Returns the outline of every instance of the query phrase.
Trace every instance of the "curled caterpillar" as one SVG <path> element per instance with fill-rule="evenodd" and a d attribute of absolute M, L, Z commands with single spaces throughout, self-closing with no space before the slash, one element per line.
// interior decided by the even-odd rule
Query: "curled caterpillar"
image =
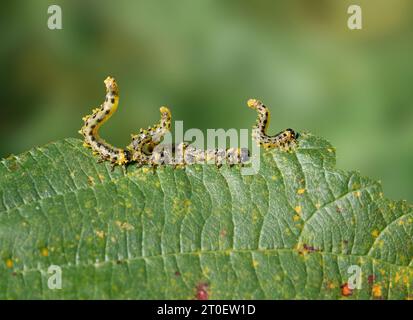
<path fill-rule="evenodd" d="M 100 156 L 102 160 L 108 160 L 114 165 L 124 165 L 131 161 L 131 155 L 129 151 L 112 146 L 104 140 L 98 135 L 98 131 L 102 124 L 108 120 L 117 109 L 119 101 L 119 92 L 118 87 L 113 77 L 107 77 L 104 82 L 106 87 L 106 94 L 105 101 L 101 104 L 99 108 L 94 109 L 91 115 L 88 115 L 83 118 L 84 122 L 83 126 L 78 132 L 84 136 L 84 146 L 92 149 L 94 154 L 96 154 Z"/>
<path fill-rule="evenodd" d="M 256 124 L 253 128 L 252 135 L 257 144 L 262 146 L 266 149 L 271 148 L 278 148 L 282 149 L 289 150 L 291 146 L 296 144 L 296 139 L 298 138 L 298 134 L 292 129 L 287 129 L 273 136 L 266 135 L 267 129 L 269 125 L 270 119 L 270 112 L 268 108 L 260 101 L 256 99 L 250 99 L 247 103 L 249 108 L 256 110 L 258 114 Z"/>
<path fill-rule="evenodd" d="M 165 134 L 170 130 L 171 124 L 171 115 L 170 110 L 164 106 L 160 108 L 161 118 L 159 123 L 152 127 L 148 127 L 147 129 L 140 129 L 140 133 L 131 135 L 132 141 L 126 148 L 131 152 L 131 161 L 136 162 L 141 165 L 149 162 L 152 153 L 155 147 L 161 143 Z"/>

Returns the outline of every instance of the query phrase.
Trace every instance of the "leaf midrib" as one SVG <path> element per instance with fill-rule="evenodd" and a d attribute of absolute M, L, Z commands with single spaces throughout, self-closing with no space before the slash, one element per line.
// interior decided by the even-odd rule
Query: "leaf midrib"
<path fill-rule="evenodd" d="M 80 268 L 94 266 L 98 268 L 108 264 L 128 263 L 133 262 L 138 260 L 155 259 L 161 258 L 164 259 L 168 257 L 175 257 L 181 255 L 194 255 L 198 256 L 212 254 L 228 255 L 238 253 L 261 253 L 263 254 L 268 253 L 272 254 L 285 252 L 286 253 L 300 254 L 299 250 L 295 248 L 269 248 L 267 249 L 228 249 L 224 250 L 220 249 L 216 250 L 202 250 L 182 252 L 172 252 L 155 255 L 141 256 L 137 256 L 130 258 L 111 259 L 99 262 L 89 263 L 67 263 L 65 264 L 59 263 L 59 266 L 63 268 L 74 267 L 78 267 Z M 347 254 L 327 252 L 320 250 L 309 253 L 305 253 L 302 255 L 312 255 L 331 256 L 339 258 L 361 258 L 366 259 L 393 267 L 398 268 L 406 268 L 408 269 L 413 268 L 409 265 L 400 265 L 367 255 L 353 254 Z M 43 274 L 47 272 L 47 270 L 40 268 L 27 268 L 23 265 L 23 269 L 13 269 L 13 272 L 20 273 L 39 272 Z M 407 214 L 413 213 L 411 211 Z M 253 265 L 254 269 L 257 268 Z M 48 264 L 45 268 L 48 268 Z"/>

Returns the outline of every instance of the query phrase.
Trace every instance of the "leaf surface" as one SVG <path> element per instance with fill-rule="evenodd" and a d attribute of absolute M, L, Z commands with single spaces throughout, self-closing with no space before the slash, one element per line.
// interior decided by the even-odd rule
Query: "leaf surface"
<path fill-rule="evenodd" d="M 217 168 L 213 165 L 194 165 L 184 168 L 160 167 L 156 170 L 129 166 L 126 171 L 118 167 L 112 173 L 108 164 L 97 164 L 96 160 L 78 139 L 65 139 L 1 161 L 0 167 L 0 298 L 5 299 L 107 299 L 197 299 L 401 299 L 412 298 L 413 272 L 413 208 L 405 202 L 395 202 L 384 198 L 380 184 L 359 174 L 335 169 L 335 149 L 325 140 L 306 134 L 301 137 L 299 147 L 292 153 L 284 153 L 277 150 L 262 152 L 260 171 L 257 175 L 242 176 L 238 166 Z M 62 289 L 49 289 L 48 284 L 55 273 L 48 269 L 53 264 L 62 269 Z M 355 270 L 361 270 L 361 288 L 352 290 L 348 287 Z"/>

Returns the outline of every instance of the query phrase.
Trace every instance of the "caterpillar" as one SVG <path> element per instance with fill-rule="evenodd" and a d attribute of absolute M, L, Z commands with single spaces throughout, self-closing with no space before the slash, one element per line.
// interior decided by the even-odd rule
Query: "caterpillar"
<path fill-rule="evenodd" d="M 159 165 L 172 165 L 177 166 L 204 163 L 213 163 L 220 167 L 226 162 L 230 165 L 246 163 L 249 159 L 249 150 L 246 148 L 238 149 L 240 148 L 218 149 L 206 150 L 198 149 L 191 145 L 185 142 L 179 144 L 159 145 L 162 140 L 164 135 L 170 130 L 171 124 L 171 112 L 165 107 L 161 107 L 161 119 L 159 123 L 153 127 L 149 127 L 146 131 L 142 129 L 138 135 L 132 135 L 132 141 L 128 148 L 132 155 L 132 160 L 140 166 L 147 164 L 155 167 Z"/>
<path fill-rule="evenodd" d="M 78 132 L 84 136 L 84 146 L 92 149 L 94 154 L 100 156 L 100 161 L 106 160 L 111 162 L 112 168 L 116 165 L 123 165 L 133 162 L 139 166 L 146 165 L 155 166 L 168 164 L 176 166 L 203 163 L 213 163 L 219 167 L 226 163 L 231 166 L 237 164 L 244 164 L 249 161 L 250 154 L 248 148 L 211 149 L 202 150 L 186 143 L 166 145 L 161 145 L 164 136 L 171 128 L 171 111 L 165 106 L 160 108 L 161 117 L 159 123 L 146 129 L 140 129 L 139 134 L 131 134 L 132 142 L 124 149 L 114 147 L 98 136 L 98 130 L 113 114 L 117 110 L 119 102 L 119 90 L 115 78 L 107 77 L 104 82 L 106 87 L 106 94 L 105 101 L 89 115 L 83 117 L 84 124 Z M 257 122 L 253 129 L 252 135 L 257 144 L 267 148 L 276 148 L 287 149 L 296 142 L 297 134 L 291 129 L 287 129 L 274 136 L 268 136 L 266 132 L 269 122 L 270 114 L 268 109 L 259 100 L 249 99 L 248 106 L 258 112 Z"/>
<path fill-rule="evenodd" d="M 232 166 L 236 164 L 244 164 L 249 161 L 250 155 L 248 148 L 208 149 L 206 150 L 199 149 L 185 142 L 181 143 L 168 145 L 160 145 L 156 147 L 150 157 L 148 162 L 151 166 L 166 165 L 171 165 L 176 166 L 198 164 L 214 164 L 220 168 L 224 163 Z"/>
<path fill-rule="evenodd" d="M 91 115 L 83 116 L 84 125 L 78 132 L 84 136 L 84 146 L 92 149 L 94 154 L 100 156 L 100 161 L 107 160 L 112 163 L 112 168 L 116 165 L 125 165 L 131 162 L 137 162 L 144 164 L 148 162 L 149 158 L 148 154 L 161 142 L 166 132 L 170 129 L 171 121 L 171 115 L 169 109 L 164 106 L 160 108 L 161 116 L 160 123 L 147 129 L 141 129 L 138 135 L 132 135 L 132 142 L 125 150 L 111 145 L 98 136 L 98 131 L 101 125 L 108 120 L 117 109 L 119 101 L 119 91 L 115 79 L 111 77 L 107 77 L 104 82 L 106 87 L 106 95 L 104 103 L 101 104 L 100 107 L 93 110 Z"/>
<path fill-rule="evenodd" d="M 132 142 L 126 147 L 132 153 L 131 161 L 137 162 L 139 164 L 144 164 L 150 160 L 150 156 L 153 151 L 155 147 L 161 143 L 165 134 L 170 130 L 171 124 L 171 115 L 170 110 L 164 106 L 160 108 L 161 118 L 159 123 L 152 127 L 148 127 L 147 129 L 140 129 L 139 134 L 131 134 Z"/>
<path fill-rule="evenodd" d="M 111 162 L 112 166 L 117 165 L 124 165 L 131 161 L 131 156 L 130 151 L 115 147 L 108 143 L 99 136 L 98 131 L 102 124 L 106 122 L 113 114 L 117 110 L 119 101 L 119 92 L 117 84 L 113 77 L 107 77 L 104 81 L 106 88 L 106 94 L 105 101 L 97 108 L 92 110 L 92 114 L 83 117 L 84 125 L 78 132 L 84 136 L 84 146 L 92 149 L 94 154 L 99 155 L 102 161 L 107 160 Z"/>
<path fill-rule="evenodd" d="M 171 122 L 171 113 L 167 107 L 160 107 L 161 119 L 158 125 L 150 127 L 146 130 L 141 129 L 139 135 L 132 135 L 132 141 L 128 148 L 132 155 L 132 160 L 140 166 L 147 164 L 155 167 L 159 165 L 175 165 L 173 166 L 207 163 L 213 163 L 219 167 L 226 163 L 231 166 L 237 164 L 243 164 L 249 161 L 249 150 L 246 148 L 212 149 L 205 150 L 199 149 L 185 142 L 179 144 L 159 145 L 162 140 L 164 135 L 170 130 Z"/>
<path fill-rule="evenodd" d="M 258 115 L 256 122 L 256 125 L 253 126 L 252 136 L 258 145 L 262 145 L 265 149 L 274 148 L 279 148 L 283 150 L 290 150 L 291 146 L 295 145 L 298 137 L 298 135 L 294 130 L 290 128 L 280 132 L 276 135 L 272 136 L 267 135 L 267 129 L 269 125 L 270 119 L 270 112 L 268 108 L 259 100 L 255 99 L 249 99 L 247 103 L 248 107 L 257 111 Z"/>

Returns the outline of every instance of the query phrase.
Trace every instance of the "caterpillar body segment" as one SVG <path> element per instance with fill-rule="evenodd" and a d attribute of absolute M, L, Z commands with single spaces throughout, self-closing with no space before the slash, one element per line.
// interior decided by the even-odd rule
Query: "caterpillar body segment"
<path fill-rule="evenodd" d="M 255 110 L 258 114 L 257 118 L 256 123 L 253 127 L 252 133 L 252 137 L 256 142 L 259 145 L 266 149 L 273 148 L 278 148 L 282 150 L 288 151 L 291 147 L 295 145 L 298 137 L 298 134 L 292 129 L 287 129 L 278 133 L 278 134 L 271 136 L 267 135 L 267 130 L 269 125 L 270 119 L 270 112 L 268 108 L 259 100 L 255 99 L 250 99 L 247 103 L 248 107 Z"/>

